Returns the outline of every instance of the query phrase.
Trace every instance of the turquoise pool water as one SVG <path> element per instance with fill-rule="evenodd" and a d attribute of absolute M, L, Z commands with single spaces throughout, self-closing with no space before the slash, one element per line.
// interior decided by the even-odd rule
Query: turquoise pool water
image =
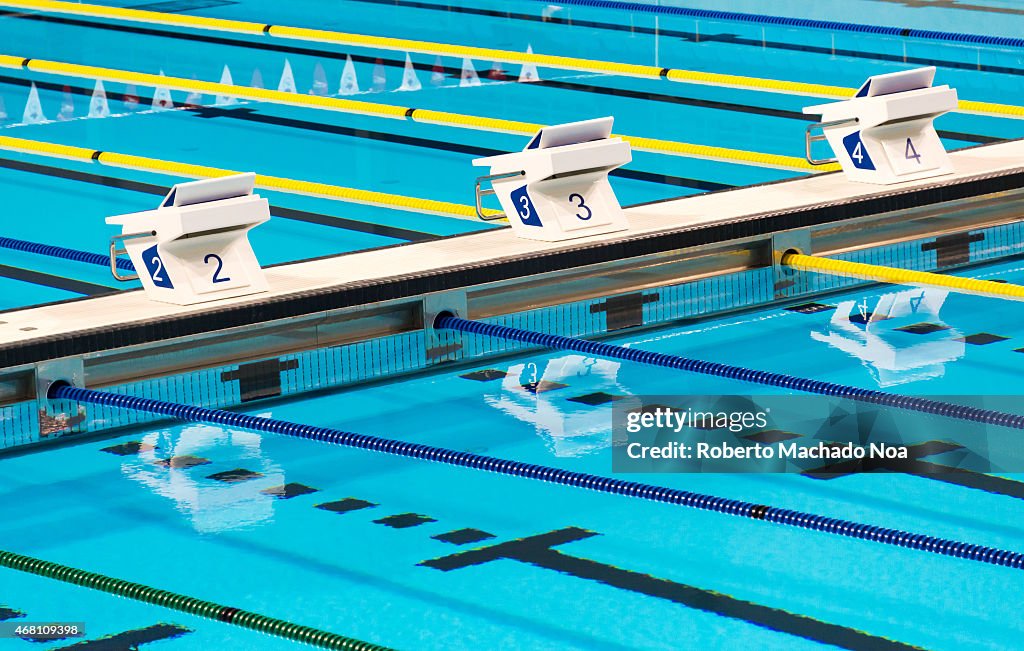
<path fill-rule="evenodd" d="M 1013 649 L 1023 632 L 1014 597 L 1024 586 L 1019 571 L 738 518 L 297 440 L 209 426 L 167 424 L 0 460 L 0 532 L 4 548 L 405 649 L 466 648 L 595 649 L 753 648 L 806 649 L 857 644 L 856 648 Z M 773 308 L 613 339 L 615 343 L 912 395 L 1001 394 L 1018 379 L 1024 360 L 1017 305 L 921 289 L 879 288 L 828 296 L 817 313 Z M 752 387 L 739 382 L 575 355 L 535 353 L 468 368 L 252 407 L 249 413 L 605 475 L 610 474 L 610 403 L 589 405 L 574 399 L 600 392 L 615 395 L 747 393 Z M 795 474 L 664 474 L 618 475 L 651 483 L 1019 550 L 1020 475 L 1001 475 L 1005 483 L 988 489 L 950 483 L 941 477 L 869 472 L 822 480 Z M 2 569 L 0 603 L 32 620 L 85 621 L 91 638 L 169 624 L 176 637 L 152 648 L 286 649 L 291 643 Z M 470 549 L 525 539 L 526 549 L 447 571 L 420 564 Z M 799 616 L 843 627 L 843 633 L 809 638 L 787 633 Z M 761 626 L 750 609 L 728 618 L 705 611 L 732 599 L 773 609 Z M 974 269 L 973 276 L 1021 283 L 1024 266 L 1011 262 Z M 155 461 L 190 454 L 202 465 L 168 469 Z M 861 303 L 892 318 L 856 325 Z M 845 347 L 854 332 L 874 337 L 886 346 Z M 948 328 L 923 334 L 896 330 L 921 321 Z M 288 500 L 263 492 L 286 484 L 293 486 Z M 892 364 L 870 354 L 885 348 L 904 363 Z M 556 547 L 543 533 L 576 532 Z M 551 389 L 532 393 L 521 386 L 542 379 Z M 935 438 L 957 437 L 952 429 L 936 428 Z M 488 368 L 490 380 L 462 377 Z"/>
<path fill-rule="evenodd" d="M 251 85 L 257 71 L 265 87 L 276 88 L 287 60 L 300 93 L 313 92 L 319 68 L 331 94 L 338 91 L 345 56 L 353 55 L 362 100 L 540 123 L 557 123 L 613 114 L 618 133 L 802 157 L 805 119 L 799 111 L 815 98 L 540 68 L 542 84 L 515 83 L 518 66 L 503 66 L 510 77 L 489 78 L 490 61 L 474 61 L 482 85 L 459 88 L 460 59 L 412 54 L 423 89 L 399 93 L 404 53 L 117 22 L 94 18 L 0 12 L 1 53 L 215 81 L 227 65 L 236 84 Z M 247 2 L 112 3 L 120 6 L 524 51 L 531 44 L 535 52 L 856 87 L 866 76 L 928 64 L 939 66 L 937 81 L 957 87 L 963 98 L 1005 102 L 1021 89 L 1020 52 L 992 47 L 963 47 L 879 37 L 667 17 L 655 23 L 652 14 L 570 7 L 555 12 L 538 2 L 441 4 L 433 2 L 352 0 L 330 8 L 319 2 Z M 125 108 L 124 94 L 137 94 L 147 107 L 154 90 L 106 83 L 111 117 L 86 119 L 93 80 L 0 70 L 0 99 L 7 115 L 1 135 L 264 174 L 471 205 L 475 157 L 521 149 L 526 137 L 254 102 L 215 107 L 212 95 L 192 99 L 200 109 L 138 112 Z M 183 178 L 9 152 L 0 152 L 0 203 L 5 209 L 5 236 L 103 253 L 115 229 L 102 223 L 105 216 L 153 208 L 161 191 Z M 492 228 L 485 223 L 262 190 L 276 208 L 274 220 L 252 233 L 255 250 L 265 265 Z M 612 180 L 618 197 L 626 205 L 790 177 L 798 172 L 635 151 L 634 160 Z M 115 282 L 102 268 L 0 249 L 0 274 L 11 288 L 0 295 L 0 310 L 134 286 Z M 1024 136 L 1023 121 L 954 113 L 936 122 L 948 149 Z M 46 124 L 20 124 L 31 82 L 36 84 Z M 431 69 L 440 64 L 442 79 L 433 84 Z M 180 107 L 187 93 L 174 91 L 171 98 Z M 374 91 L 374 74 L 383 73 L 383 87 Z"/>

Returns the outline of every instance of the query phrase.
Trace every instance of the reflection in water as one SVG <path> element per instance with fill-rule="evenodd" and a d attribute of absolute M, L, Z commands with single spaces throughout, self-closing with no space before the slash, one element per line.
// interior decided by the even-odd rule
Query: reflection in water
<path fill-rule="evenodd" d="M 571 354 L 550 359 L 542 370 L 533 362 L 511 365 L 499 391 L 483 396 L 487 404 L 519 420 L 536 425 L 538 432 L 554 455 L 560 457 L 580 457 L 611 446 L 611 400 L 603 404 L 593 405 L 565 400 L 583 393 L 594 394 L 601 392 L 619 397 L 630 394 L 616 382 L 620 364 L 611 361 Z M 575 392 L 567 395 L 565 391 L 573 389 L 553 390 L 553 383 L 563 383 L 575 388 Z M 586 391 L 579 390 L 579 377 L 590 377 Z M 527 390 L 522 385 L 536 385 L 536 393 Z"/>
<path fill-rule="evenodd" d="M 819 331 L 811 331 L 813 340 L 824 342 L 860 360 L 882 388 L 942 376 L 945 371 L 945 364 L 963 357 L 965 344 L 956 340 L 960 333 L 944 324 L 939 314 L 949 292 L 933 289 L 913 289 L 881 295 L 872 307 L 866 300 L 839 302 L 829 323 Z M 918 324 L 930 324 L 935 327 L 924 328 L 921 335 L 895 329 Z"/>
<path fill-rule="evenodd" d="M 188 517 L 196 531 L 210 533 L 251 527 L 272 519 L 275 506 L 273 497 L 259 493 L 263 489 L 285 483 L 284 471 L 271 460 L 264 457 L 261 447 L 261 435 L 239 431 L 228 431 L 219 427 L 203 425 L 191 425 L 146 434 L 141 440 L 146 445 L 136 457 L 129 457 L 121 467 L 125 475 L 150 489 L 156 494 L 173 500 L 179 511 Z M 240 468 L 262 474 L 259 478 L 233 483 L 228 483 L 208 478 L 210 474 Z M 188 455 L 208 459 L 212 463 L 186 468 L 169 468 L 159 464 L 159 460 Z"/>

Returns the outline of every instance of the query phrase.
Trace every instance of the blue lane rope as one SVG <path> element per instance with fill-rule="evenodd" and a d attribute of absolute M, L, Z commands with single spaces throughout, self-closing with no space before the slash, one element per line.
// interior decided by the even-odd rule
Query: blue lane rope
<path fill-rule="evenodd" d="M 690 17 L 700 19 L 723 20 L 758 24 L 819 29 L 834 31 L 917 38 L 976 44 L 1018 47 L 1024 47 L 1024 39 L 1013 37 L 991 36 L 975 34 L 872 25 L 855 23 L 777 16 L 726 11 L 697 9 L 674 6 L 654 5 L 643 3 L 618 0 L 560 0 L 559 4 L 596 8 L 622 10 L 644 13 Z"/>
<path fill-rule="evenodd" d="M 512 340 L 553 349 L 574 351 L 594 356 L 612 358 L 738 380 L 810 393 L 850 399 L 862 402 L 1017 429 L 1024 429 L 1024 416 L 991 410 L 960 405 L 918 397 L 895 394 L 874 390 L 711 362 L 557 335 L 536 332 L 443 315 L 435 322 L 435 328 L 455 330 L 480 335 Z"/>
<path fill-rule="evenodd" d="M 83 388 L 57 383 L 51 387 L 48 397 L 55 400 L 65 400 L 154 413 L 187 421 L 208 423 L 261 432 L 273 433 L 405 457 L 430 461 L 612 494 L 739 516 L 842 536 L 1024 570 L 1024 554 L 1001 549 L 797 511 L 681 490 L 475 454 L 437 447 L 353 433 L 335 429 L 302 424 Z"/>
<path fill-rule="evenodd" d="M 72 249 L 46 244 L 4 237 L 0 237 L 0 248 L 4 248 L 75 261 L 109 267 L 110 261 L 108 256 L 100 254 Z M 117 268 L 131 272 L 135 270 L 133 263 L 128 259 L 118 257 L 116 261 Z"/>

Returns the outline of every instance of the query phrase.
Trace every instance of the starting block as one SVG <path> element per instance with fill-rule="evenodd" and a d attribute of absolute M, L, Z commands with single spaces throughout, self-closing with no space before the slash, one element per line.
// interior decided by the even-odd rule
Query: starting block
<path fill-rule="evenodd" d="M 803 108 L 803 113 L 820 115 L 822 122 L 808 126 L 805 135 L 806 159 L 816 165 L 838 161 L 847 177 L 852 181 L 881 184 L 889 184 L 947 174 L 954 170 L 933 125 L 933 119 L 957 108 L 957 92 L 947 86 L 932 87 L 935 67 L 927 67 L 912 70 L 869 77 L 854 97 L 848 100 Z M 815 159 L 811 152 L 812 142 L 827 140 L 837 158 Z M 824 135 L 813 135 L 815 129 L 821 129 Z"/>
<path fill-rule="evenodd" d="M 474 166 L 490 166 L 491 174 L 477 179 L 475 189 L 477 215 L 485 221 L 507 216 L 515 234 L 522 238 L 545 241 L 558 241 L 628 229 L 628 223 L 608 180 L 609 172 L 632 160 L 629 143 L 610 136 L 613 117 L 546 127 L 537 133 L 523 151 L 473 160 Z M 481 197 L 496 194 L 505 213 L 497 217 L 484 216 Z M 490 182 L 493 189 L 482 189 L 481 183 Z"/>
<path fill-rule="evenodd" d="M 174 185 L 158 209 L 106 218 L 106 224 L 122 225 L 122 233 L 111 238 L 110 247 L 111 270 L 115 278 L 123 281 L 139 279 L 150 299 L 180 305 L 187 305 L 267 291 L 268 285 L 248 239 L 248 231 L 270 219 L 268 201 L 253 193 L 255 174 L 247 173 L 227 177 L 201 180 Z M 134 265 L 137 275 L 121 275 L 116 265 L 116 256 L 126 252 Z"/>

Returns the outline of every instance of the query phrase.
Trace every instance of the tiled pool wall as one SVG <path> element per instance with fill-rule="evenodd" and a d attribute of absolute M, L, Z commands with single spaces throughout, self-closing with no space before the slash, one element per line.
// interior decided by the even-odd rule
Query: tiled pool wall
<path fill-rule="evenodd" d="M 238 364 L 234 364 L 99 388 L 113 392 L 213 408 L 229 408 L 265 398 L 297 395 L 313 390 L 349 386 L 431 368 L 442 364 L 516 352 L 529 346 L 496 338 L 440 330 L 429 336 L 422 330 Z M 627 294 L 581 301 L 488 318 L 489 322 L 530 330 L 580 337 L 597 336 L 642 325 L 648 326 L 770 304 L 781 295 L 788 300 L 865 284 L 862 280 L 822 274 L 781 272 L 765 267 Z M 839 259 L 926 271 L 994 260 L 1024 253 L 1024 225 L 1014 223 L 964 233 L 891 244 L 837 255 Z M 160 416 L 97 405 L 82 406 L 64 401 L 32 400 L 0 407 L 0 450 L 160 420 Z"/>

